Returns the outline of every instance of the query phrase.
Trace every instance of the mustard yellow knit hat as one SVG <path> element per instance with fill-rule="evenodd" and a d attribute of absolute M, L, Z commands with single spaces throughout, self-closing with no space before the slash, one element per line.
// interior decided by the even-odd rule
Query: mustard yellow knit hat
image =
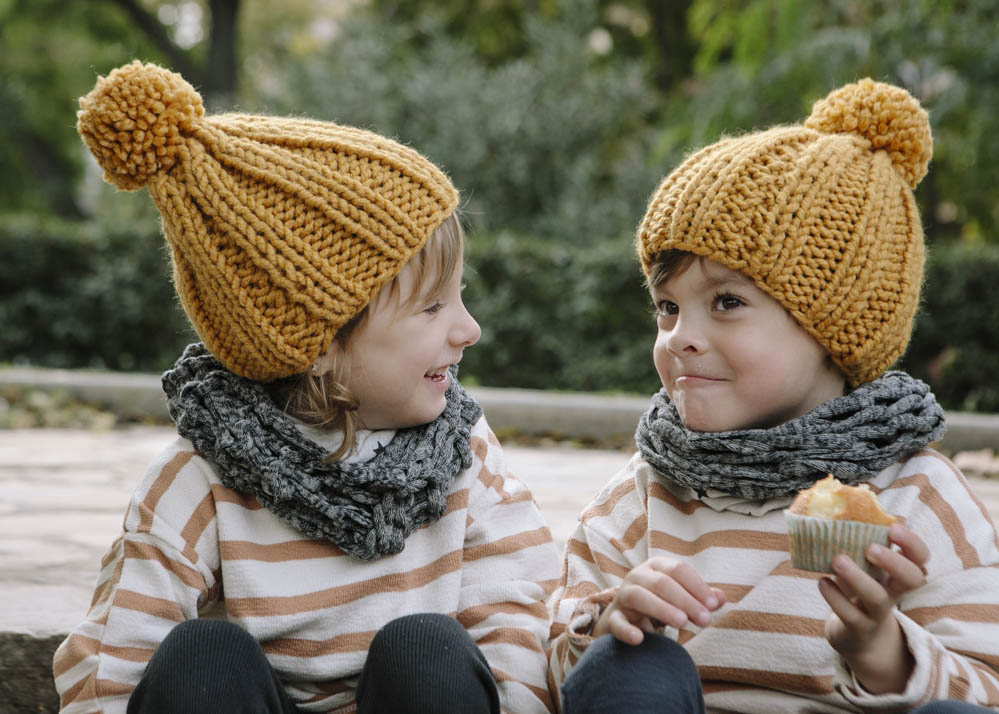
<path fill-rule="evenodd" d="M 174 283 L 184 309 L 205 346 L 231 371 L 254 380 L 268 381 L 306 371 L 331 342 L 338 330 L 365 307 L 381 286 L 391 280 L 457 206 L 457 192 L 447 177 L 425 157 L 398 143 L 368 131 L 317 121 L 238 114 L 205 115 L 201 97 L 181 76 L 160 67 L 135 61 L 98 78 L 95 88 L 80 100 L 77 130 L 102 167 L 105 180 L 124 190 L 147 188 L 162 217 L 162 227 L 172 251 Z"/>
<path fill-rule="evenodd" d="M 637 235 L 637 252 L 647 278 L 654 254 L 671 248 L 704 256 L 751 277 L 757 285 L 779 302 L 825 348 L 853 386 L 879 377 L 904 353 L 910 337 L 919 297 L 924 261 L 923 233 L 912 190 L 925 175 L 933 149 L 928 115 L 911 95 L 897 87 L 867 79 L 843 87 L 816 102 L 804 126 L 783 126 L 720 141 L 690 156 L 660 184 L 652 196 Z"/>

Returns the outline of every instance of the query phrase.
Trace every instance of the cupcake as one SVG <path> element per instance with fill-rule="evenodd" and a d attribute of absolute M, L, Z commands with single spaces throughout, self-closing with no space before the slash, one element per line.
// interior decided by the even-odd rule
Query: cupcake
<path fill-rule="evenodd" d="M 868 485 L 850 486 L 842 483 L 830 474 L 798 494 L 790 506 L 784 513 L 788 530 L 789 550 L 793 567 L 805 570 L 832 573 L 832 559 L 841 552 L 850 557 L 870 575 L 875 571 L 865 557 L 865 551 L 873 542 L 888 546 L 890 525 L 898 519 L 885 511 Z"/>

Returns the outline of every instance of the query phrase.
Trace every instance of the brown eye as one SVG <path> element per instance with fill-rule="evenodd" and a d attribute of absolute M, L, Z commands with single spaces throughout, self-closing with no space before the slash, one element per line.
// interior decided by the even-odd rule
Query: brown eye
<path fill-rule="evenodd" d="M 722 295 L 716 296 L 715 301 L 717 308 L 723 311 L 731 310 L 739 307 L 745 304 L 740 298 L 730 294 L 726 294 Z"/>
<path fill-rule="evenodd" d="M 665 300 L 660 302 L 656 306 L 656 311 L 658 315 L 665 316 L 670 316 L 678 314 L 678 306 L 672 301 Z"/>

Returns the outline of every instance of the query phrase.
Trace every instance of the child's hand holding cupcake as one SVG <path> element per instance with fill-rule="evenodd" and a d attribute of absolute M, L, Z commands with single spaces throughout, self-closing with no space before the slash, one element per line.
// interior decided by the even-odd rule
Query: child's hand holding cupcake
<path fill-rule="evenodd" d="M 829 476 L 799 494 L 786 512 L 792 565 L 799 568 L 830 573 L 833 577 L 823 577 L 819 583 L 820 592 L 832 610 L 825 624 L 825 637 L 846 662 L 861 685 L 871 693 L 902 691 L 915 664 L 905 644 L 903 631 L 893 614 L 894 607 L 906 593 L 924 585 L 929 549 L 921 538 L 882 508 L 875 494 L 866 486 L 850 487 Z"/>

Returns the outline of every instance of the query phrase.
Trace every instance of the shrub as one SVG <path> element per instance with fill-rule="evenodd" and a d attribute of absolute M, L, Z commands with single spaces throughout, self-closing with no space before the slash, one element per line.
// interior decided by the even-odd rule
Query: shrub
<path fill-rule="evenodd" d="M 0 321 L 5 327 L 0 333 L 0 360 L 66 368 L 86 367 L 119 370 L 159 371 L 172 364 L 182 346 L 193 338 L 170 284 L 168 263 L 156 223 L 122 222 L 109 227 L 92 222 L 68 222 L 29 216 L 8 216 L 0 220 Z"/>
<path fill-rule="evenodd" d="M 467 252 L 466 303 L 483 328 L 480 343 L 466 352 L 462 374 L 465 381 L 490 386 L 651 394 L 659 385 L 650 354 L 656 330 L 629 234 L 586 247 L 506 232 L 470 234 Z M 49 221 L 22 216 L 0 219 L 0 319 L 6 327 L 0 334 L 0 361 L 26 362 L 48 367 L 84 367 L 160 372 L 171 365 L 186 343 L 195 339 L 177 302 L 170 280 L 164 244 L 155 221 L 118 219 L 79 223 Z M 942 404 L 952 410 L 999 412 L 999 331 L 992 309 L 999 301 L 999 245 L 941 245 L 932 250 L 923 300 L 912 342 L 901 366 L 930 383 Z"/>
<path fill-rule="evenodd" d="M 659 384 L 650 357 L 655 332 L 648 298 L 641 284 L 641 277 L 628 237 L 577 250 L 547 241 L 505 233 L 470 236 L 467 258 L 465 302 L 482 327 L 480 343 L 466 352 L 462 371 L 484 385 L 575 390 L 623 391 L 649 393 Z"/>
<path fill-rule="evenodd" d="M 958 244 L 935 245 L 928 262 L 928 274 L 914 336 L 901 365 L 910 372 L 931 384 L 938 399 L 947 408 L 966 411 L 999 412 L 999 323 L 994 310 L 999 301 L 999 246 L 991 244 Z"/>

